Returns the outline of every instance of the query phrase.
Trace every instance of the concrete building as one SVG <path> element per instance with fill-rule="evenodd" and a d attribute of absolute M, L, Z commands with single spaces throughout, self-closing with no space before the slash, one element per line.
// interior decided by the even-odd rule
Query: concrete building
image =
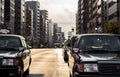
<path fill-rule="evenodd" d="M 61 32 L 62 37 L 61 42 L 63 43 L 64 42 L 66 38 L 65 37 L 65 33 L 63 32 Z"/>
<path fill-rule="evenodd" d="M 108 11 L 106 10 L 108 10 L 107 6 L 108 8 L 107 3 L 107 1 L 103 0 L 101 2 L 102 16 L 101 14 L 102 18 L 102 24 L 101 22 L 102 26 L 106 23 L 108 22 L 108 15 L 107 17 Z"/>
<path fill-rule="evenodd" d="M 26 23 L 25 18 L 25 0 L 15 0 L 15 22 L 14 33 L 16 34 L 25 36 L 24 32 L 25 33 L 24 31 L 26 30 L 24 30 L 25 28 L 24 29 L 25 25 L 25 21 Z"/>
<path fill-rule="evenodd" d="M 76 19 L 77 23 L 77 31 L 76 29 L 77 33 L 77 34 L 86 33 L 95 33 L 96 31 L 96 27 L 97 29 L 98 25 L 101 25 L 102 21 L 101 22 L 102 18 L 102 15 L 101 17 L 102 13 L 102 7 L 101 6 L 102 0 L 79 0 L 78 3 L 78 13 L 76 14 L 77 16 L 76 17 L 77 21 Z"/>
<path fill-rule="evenodd" d="M 4 0 L 0 0 L 0 29 L 1 27 L 4 23 Z"/>
<path fill-rule="evenodd" d="M 76 18 L 77 16 L 76 20 L 77 18 L 77 23 L 76 30 L 77 28 L 76 32 L 77 30 L 77 34 L 79 34 L 83 33 L 83 25 L 80 24 L 84 21 L 82 20 L 83 16 L 82 14 L 83 10 L 82 12 L 83 6 L 83 0 L 79 0 L 78 3 L 78 11 L 76 15 L 77 15 Z"/>
<path fill-rule="evenodd" d="M 48 41 L 47 44 L 48 42 L 48 47 L 50 48 L 54 46 L 52 46 L 53 44 L 53 25 L 52 20 L 48 20 L 48 26 L 47 33 L 48 39 L 47 37 Z"/>
<path fill-rule="evenodd" d="M 107 14 L 108 18 L 108 23 L 112 23 L 117 25 L 118 27 L 113 31 L 117 31 L 112 33 L 119 33 L 119 26 L 120 28 L 119 21 L 119 17 L 120 19 L 119 15 L 119 11 L 120 7 L 118 7 L 119 5 L 119 0 L 107 0 L 108 10 L 108 16 Z M 115 26 L 114 24 L 113 26 Z"/>
<path fill-rule="evenodd" d="M 46 10 L 40 10 L 40 14 L 46 19 L 44 20 L 48 20 L 48 11 Z"/>
<path fill-rule="evenodd" d="M 43 34 L 41 31 L 41 33 L 44 38 L 44 44 L 47 44 L 48 39 L 49 40 L 47 35 L 49 34 L 47 28 L 48 30 L 48 11 L 46 10 L 40 10 L 40 14 L 43 19 L 43 24 L 39 26 L 43 28 Z"/>
<path fill-rule="evenodd" d="M 44 18 L 41 14 L 40 17 L 40 44 L 43 45 L 45 44 L 45 40 L 44 37 L 45 39 L 45 35 L 44 22 Z"/>
<path fill-rule="evenodd" d="M 14 31 L 14 27 L 15 17 L 15 1 L 13 0 L 3 0 L 5 1 L 4 10 L 4 24 L 9 31 L 10 29 L 10 33 L 12 33 L 13 35 Z"/>
<path fill-rule="evenodd" d="M 108 20 L 109 22 L 114 21 L 118 22 L 117 21 L 117 17 L 118 19 L 117 14 L 117 10 L 118 12 L 117 5 L 117 0 L 107 0 L 108 10 Z"/>
<path fill-rule="evenodd" d="M 31 7 L 29 8 L 33 10 L 33 38 L 35 43 L 33 44 L 36 44 L 35 47 L 37 46 L 38 47 L 39 46 L 40 38 L 40 3 L 37 1 L 27 1 L 26 4 L 27 7 Z"/>
<path fill-rule="evenodd" d="M 118 12 L 117 16 L 118 14 L 118 30 L 120 35 L 120 0 L 117 0 L 118 5 L 117 6 Z"/>
<path fill-rule="evenodd" d="M 93 33 L 97 31 L 95 30 L 98 25 L 97 19 L 98 19 L 97 13 L 98 9 L 97 2 L 98 4 L 98 0 L 90 0 L 90 3 L 89 3 L 91 7 L 89 9 L 90 14 L 89 17 L 89 26 L 88 24 L 89 28 L 88 26 L 89 32 L 89 33 Z"/>
<path fill-rule="evenodd" d="M 118 24 L 118 30 L 120 34 L 120 25 L 119 27 L 120 22 L 119 24 L 120 18 L 119 16 L 120 12 L 119 14 L 120 9 L 119 8 L 120 4 L 119 0 L 86 0 L 88 1 L 84 0 L 79 0 L 78 3 L 78 13 L 76 14 L 77 28 L 77 34 L 84 33 L 92 33 L 99 32 L 103 32 L 103 27 L 104 27 L 106 23 L 112 23 L 110 22 L 117 24 Z"/>
<path fill-rule="evenodd" d="M 57 36 L 58 30 L 58 25 L 59 24 L 55 23 L 53 25 L 53 32 L 54 36 L 53 34 L 54 44 L 57 43 L 57 38 L 58 40 Z"/>
<path fill-rule="evenodd" d="M 62 31 L 61 32 L 62 28 L 60 27 L 59 27 L 57 23 L 54 23 L 53 26 L 53 35 L 54 33 L 53 37 L 54 43 L 54 47 L 57 47 L 55 46 L 60 47 L 62 46 L 62 43 L 64 39 L 64 35 Z"/>
<path fill-rule="evenodd" d="M 106 1 L 102 0 L 98 0 L 97 5 L 97 9 L 98 7 L 97 12 L 97 23 L 96 21 L 97 25 L 95 29 L 98 30 L 96 31 L 102 33 L 103 31 L 103 26 L 106 22 L 107 24 L 107 10 Z"/>
<path fill-rule="evenodd" d="M 80 29 L 79 26 L 80 28 L 79 24 L 79 20 L 78 16 L 79 18 L 78 13 L 77 11 L 76 16 L 76 34 L 79 34 L 80 33 Z"/>
<path fill-rule="evenodd" d="M 26 7 L 26 20 L 25 31 L 25 35 L 27 36 L 25 36 L 27 40 L 27 41 L 31 41 L 33 38 L 33 10 L 28 7 Z"/>
<path fill-rule="evenodd" d="M 79 0 L 78 3 L 78 13 L 76 14 L 77 16 L 76 15 L 77 19 L 77 31 L 76 29 L 77 33 L 77 34 L 86 33 L 87 33 L 88 30 L 86 29 L 90 26 L 88 26 L 89 24 L 89 20 L 90 16 L 89 18 L 90 10 L 92 10 L 88 8 L 92 8 L 91 7 L 90 3 L 91 5 L 90 0 Z"/>

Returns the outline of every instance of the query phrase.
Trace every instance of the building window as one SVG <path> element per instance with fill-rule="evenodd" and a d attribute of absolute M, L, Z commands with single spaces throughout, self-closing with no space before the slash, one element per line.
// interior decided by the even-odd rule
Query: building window
<path fill-rule="evenodd" d="M 109 8 L 117 2 L 115 2 L 111 1 L 108 6 Z"/>
<path fill-rule="evenodd" d="M 118 16 L 118 12 L 117 12 L 113 13 L 113 14 L 109 16 L 109 20 L 110 20 Z"/>

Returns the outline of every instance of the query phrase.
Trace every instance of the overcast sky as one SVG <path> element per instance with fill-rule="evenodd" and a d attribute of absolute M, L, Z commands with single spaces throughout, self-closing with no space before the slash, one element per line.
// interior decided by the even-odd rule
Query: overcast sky
<path fill-rule="evenodd" d="M 48 12 L 48 16 L 50 20 L 51 18 L 53 22 L 58 23 L 58 25 L 62 27 L 62 31 L 64 31 L 67 35 L 68 31 L 70 31 L 72 27 L 75 27 L 75 19 L 76 21 L 75 14 L 76 14 L 78 5 L 76 4 L 78 4 L 78 0 L 36 0 L 34 1 L 39 1 L 40 3 L 40 9 L 43 10 L 47 10 Z M 30 0 L 25 0 L 28 1 L 32 1 Z"/>

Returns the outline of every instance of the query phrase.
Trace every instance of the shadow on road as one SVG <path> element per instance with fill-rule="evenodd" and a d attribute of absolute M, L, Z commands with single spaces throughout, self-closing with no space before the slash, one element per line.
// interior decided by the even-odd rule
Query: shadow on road
<path fill-rule="evenodd" d="M 44 77 L 44 74 L 31 74 L 27 76 L 24 77 Z"/>

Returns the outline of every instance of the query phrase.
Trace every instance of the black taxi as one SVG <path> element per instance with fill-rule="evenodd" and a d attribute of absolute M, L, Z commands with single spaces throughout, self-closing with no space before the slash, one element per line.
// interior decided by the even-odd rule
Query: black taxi
<path fill-rule="evenodd" d="M 5 75 L 9 76 L 22 77 L 23 77 L 23 75 L 24 73 L 29 74 L 29 70 L 31 62 L 31 53 L 30 49 L 25 40 L 25 38 L 19 35 L 5 34 L 0 34 L 0 73 L 1 73 L 0 75 L 7 76 Z"/>
<path fill-rule="evenodd" d="M 68 56 L 68 64 L 70 71 L 70 77 L 120 77 L 120 36 L 115 34 L 80 34 L 77 39 L 73 48 L 68 50 L 67 52 Z"/>

